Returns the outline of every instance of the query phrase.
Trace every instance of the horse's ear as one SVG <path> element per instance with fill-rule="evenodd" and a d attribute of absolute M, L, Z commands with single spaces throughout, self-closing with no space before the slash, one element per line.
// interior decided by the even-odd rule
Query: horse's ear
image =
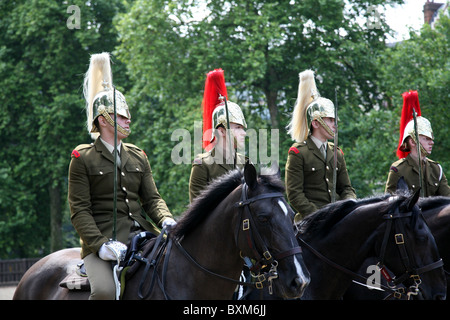
<path fill-rule="evenodd" d="M 257 185 L 257 173 L 255 167 L 250 163 L 246 163 L 244 169 L 244 176 L 246 184 L 248 185 L 250 189 L 255 189 Z"/>
<path fill-rule="evenodd" d="M 397 185 L 397 190 L 400 190 L 405 192 L 408 191 L 408 186 L 403 176 L 398 180 Z"/>
<path fill-rule="evenodd" d="M 412 210 L 414 206 L 417 202 L 419 198 L 420 194 L 420 187 L 418 190 L 414 192 L 414 194 L 407 198 L 403 204 L 406 205 L 407 211 L 408 212 Z"/>

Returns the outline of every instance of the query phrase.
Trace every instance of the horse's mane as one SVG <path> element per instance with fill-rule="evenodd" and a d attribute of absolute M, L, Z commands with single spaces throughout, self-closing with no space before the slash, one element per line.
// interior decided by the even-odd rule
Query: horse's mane
<path fill-rule="evenodd" d="M 429 210 L 430 209 L 439 207 L 450 204 L 450 197 L 438 196 L 433 197 L 419 198 L 418 204 L 423 211 Z"/>
<path fill-rule="evenodd" d="M 195 198 L 186 211 L 182 215 L 181 219 L 177 223 L 173 230 L 171 230 L 171 234 L 175 237 L 179 238 L 189 233 L 195 228 L 235 189 L 242 184 L 244 174 L 243 170 L 235 169 L 212 181 L 200 194 L 197 198 Z M 258 184 L 274 191 L 284 192 L 285 188 L 283 183 L 277 175 L 258 175 Z M 270 174 L 272 171 L 266 171 Z"/>
<path fill-rule="evenodd" d="M 309 215 L 297 224 L 297 228 L 299 232 L 305 240 L 311 236 L 318 236 L 328 234 L 333 226 L 356 209 L 362 206 L 380 202 L 385 200 L 391 196 L 389 195 L 382 195 L 380 196 L 375 196 L 357 200 L 352 199 L 344 200 L 329 204 L 323 207 L 314 213 Z"/>

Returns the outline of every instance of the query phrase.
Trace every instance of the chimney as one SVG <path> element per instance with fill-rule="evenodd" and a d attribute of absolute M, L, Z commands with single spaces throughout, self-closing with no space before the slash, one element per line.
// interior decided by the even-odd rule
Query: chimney
<path fill-rule="evenodd" d="M 443 3 L 435 3 L 434 0 L 430 1 L 431 0 L 427 0 L 427 1 L 424 5 L 423 9 L 424 17 L 424 22 L 429 24 L 432 22 L 433 18 L 433 16 L 438 9 L 439 9 L 442 4 Z"/>

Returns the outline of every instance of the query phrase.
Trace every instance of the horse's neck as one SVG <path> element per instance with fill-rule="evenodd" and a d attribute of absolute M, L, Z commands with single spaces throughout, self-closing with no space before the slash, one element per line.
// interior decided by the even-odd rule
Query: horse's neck
<path fill-rule="evenodd" d="M 234 233 L 236 228 L 236 222 L 233 203 L 227 204 L 223 202 L 201 223 L 198 226 L 195 230 L 184 237 L 181 244 L 192 257 L 200 264 L 204 267 L 211 270 L 220 270 L 225 273 L 224 276 L 234 276 L 236 269 L 240 269 L 243 262 L 240 258 L 239 251 L 236 245 Z"/>
<path fill-rule="evenodd" d="M 328 259 L 344 268 L 356 273 L 367 257 L 371 256 L 372 252 L 374 237 L 371 237 L 382 221 L 379 217 L 377 222 L 373 219 L 360 217 L 350 220 L 348 216 L 344 220 L 340 222 L 330 231 L 328 235 L 320 239 L 317 237 L 309 240 L 310 245 Z M 309 290 L 307 289 L 305 293 L 305 297 L 325 299 L 340 299 L 346 288 L 351 282 L 346 274 L 340 271 L 306 249 L 304 255 L 312 280 Z"/>

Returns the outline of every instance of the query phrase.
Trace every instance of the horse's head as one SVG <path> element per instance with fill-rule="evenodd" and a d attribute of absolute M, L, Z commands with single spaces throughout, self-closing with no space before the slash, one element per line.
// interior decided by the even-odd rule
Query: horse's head
<path fill-rule="evenodd" d="M 383 216 L 386 222 L 381 225 L 380 236 L 380 243 L 378 255 L 380 260 L 379 265 L 381 267 L 386 266 L 395 276 L 390 275 L 386 269 L 381 269 L 382 275 L 386 277 L 391 286 L 402 284 L 406 287 L 410 296 L 415 298 L 434 299 L 443 299 L 446 295 L 446 281 L 444 273 L 442 260 L 440 259 L 438 250 L 433 236 L 421 213 L 420 208 L 416 205 L 419 195 L 418 191 L 416 193 L 407 197 L 398 196 L 389 198 L 389 204 Z"/>
<path fill-rule="evenodd" d="M 299 298 L 310 281 L 309 273 L 304 263 L 301 252 L 296 240 L 293 225 L 294 213 L 283 196 L 284 186 L 280 179 L 279 174 L 258 176 L 253 165 L 247 163 L 244 169 L 244 177 L 241 192 L 241 197 L 238 203 L 238 221 L 239 230 L 236 234 L 236 240 L 242 256 L 254 275 L 259 275 L 256 279 L 257 284 L 263 285 L 268 280 L 270 290 L 273 283 L 277 296 L 285 298 Z M 250 263 L 249 257 L 255 263 Z"/>

